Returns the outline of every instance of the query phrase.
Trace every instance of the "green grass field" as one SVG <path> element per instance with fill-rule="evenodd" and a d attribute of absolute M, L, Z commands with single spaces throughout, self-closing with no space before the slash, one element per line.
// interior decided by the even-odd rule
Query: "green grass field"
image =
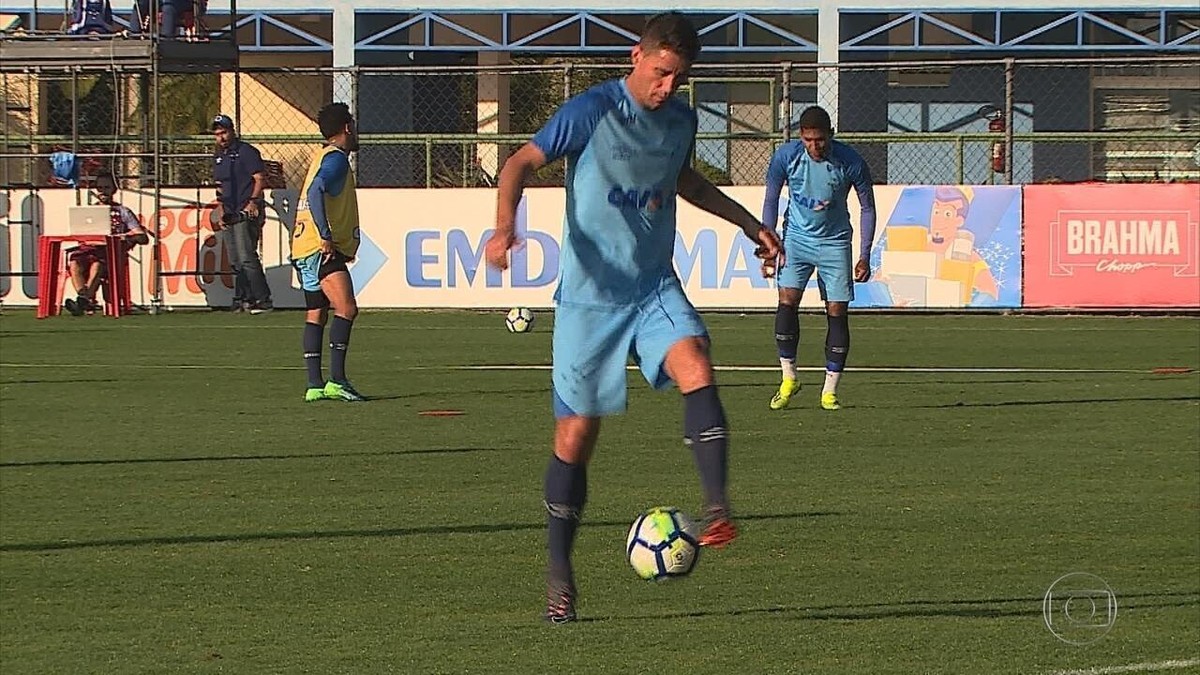
<path fill-rule="evenodd" d="M 550 313 L 542 313 L 532 335 L 508 335 L 500 314 L 371 312 L 361 315 L 352 343 L 350 375 L 373 402 L 304 404 L 298 312 L 256 317 L 210 314 L 35 320 L 29 312 L 6 310 L 0 325 L 0 672 L 19 673 L 1038 673 L 1131 666 L 1124 671 L 1200 672 L 1200 374 L 1152 374 L 1157 367 L 1200 368 L 1200 322 L 1195 318 L 1099 318 L 974 316 L 855 316 L 851 366 L 1010 368 L 1008 372 L 849 371 L 842 384 L 843 411 L 828 414 L 816 406 L 821 374 L 807 371 L 797 407 L 777 414 L 767 410 L 776 372 L 721 372 L 721 390 L 734 432 L 730 480 L 743 535 L 730 549 L 705 553 L 691 579 L 656 585 L 638 580 L 622 558 L 625 531 L 639 510 L 665 502 L 696 511 L 700 487 L 681 433 L 681 401 L 673 392 L 653 392 L 631 374 L 630 414 L 607 421 L 590 475 L 590 498 L 576 552 L 582 622 L 560 628 L 544 625 L 542 478 L 552 426 L 547 370 L 456 370 L 457 365 L 549 364 Z M 1044 623 L 1043 596 L 1057 578 L 1072 571 L 1096 574 L 1113 590 L 1120 610 L 1104 639 L 1082 647 L 1058 640 Z M 771 366 L 775 361 L 771 316 L 709 316 L 718 365 Z M 824 319 L 802 317 L 802 361 L 823 364 Z M 420 417 L 428 409 L 462 409 L 460 417 Z"/>

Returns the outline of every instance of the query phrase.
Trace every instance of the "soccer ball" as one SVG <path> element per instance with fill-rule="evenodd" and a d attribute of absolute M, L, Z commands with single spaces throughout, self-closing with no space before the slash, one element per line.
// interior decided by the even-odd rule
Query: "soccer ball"
<path fill-rule="evenodd" d="M 534 315 L 528 308 L 520 307 L 516 307 L 509 310 L 505 319 L 506 326 L 509 331 L 513 333 L 523 333 L 531 330 L 534 319 Z"/>
<path fill-rule="evenodd" d="M 696 564 L 700 548 L 698 543 L 699 527 L 687 516 L 674 507 L 657 507 L 638 517 L 633 524 L 627 537 L 626 554 L 629 563 L 641 578 L 655 581 L 688 575 Z"/>

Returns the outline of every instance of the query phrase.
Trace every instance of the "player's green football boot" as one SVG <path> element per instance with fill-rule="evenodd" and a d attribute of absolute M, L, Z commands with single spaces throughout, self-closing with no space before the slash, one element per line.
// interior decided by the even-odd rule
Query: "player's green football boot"
<path fill-rule="evenodd" d="M 829 392 L 831 393 L 823 393 L 821 397 L 821 407 L 825 410 L 833 411 L 841 408 L 838 398 L 836 393 Z"/>
<path fill-rule="evenodd" d="M 326 399 L 324 387 L 311 387 L 306 390 L 304 402 L 312 402 Z"/>
<path fill-rule="evenodd" d="M 325 384 L 323 392 L 325 398 L 336 400 L 341 400 L 355 402 L 359 402 L 369 400 L 358 392 L 357 392 L 349 382 L 345 382 L 339 383 L 331 380 Z"/>
<path fill-rule="evenodd" d="M 784 379 L 780 385 L 778 390 L 772 398 L 770 402 L 770 409 L 775 410 L 785 409 L 789 404 L 792 396 L 799 392 L 800 388 L 800 384 L 794 379 Z"/>

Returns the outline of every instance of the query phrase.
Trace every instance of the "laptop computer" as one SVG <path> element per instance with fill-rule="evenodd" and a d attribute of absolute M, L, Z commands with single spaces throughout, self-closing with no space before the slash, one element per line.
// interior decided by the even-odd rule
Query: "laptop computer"
<path fill-rule="evenodd" d="M 111 235 L 111 212 L 108 206 L 98 205 L 100 206 L 78 206 L 70 207 L 68 217 L 68 235 Z"/>

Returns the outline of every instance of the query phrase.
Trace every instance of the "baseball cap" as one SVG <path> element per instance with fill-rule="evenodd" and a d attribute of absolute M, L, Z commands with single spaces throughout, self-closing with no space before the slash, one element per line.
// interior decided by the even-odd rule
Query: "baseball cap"
<path fill-rule="evenodd" d="M 214 130 L 220 127 L 228 129 L 234 129 L 234 123 L 232 118 L 224 114 L 217 114 L 213 119 L 211 125 L 211 129 Z"/>

